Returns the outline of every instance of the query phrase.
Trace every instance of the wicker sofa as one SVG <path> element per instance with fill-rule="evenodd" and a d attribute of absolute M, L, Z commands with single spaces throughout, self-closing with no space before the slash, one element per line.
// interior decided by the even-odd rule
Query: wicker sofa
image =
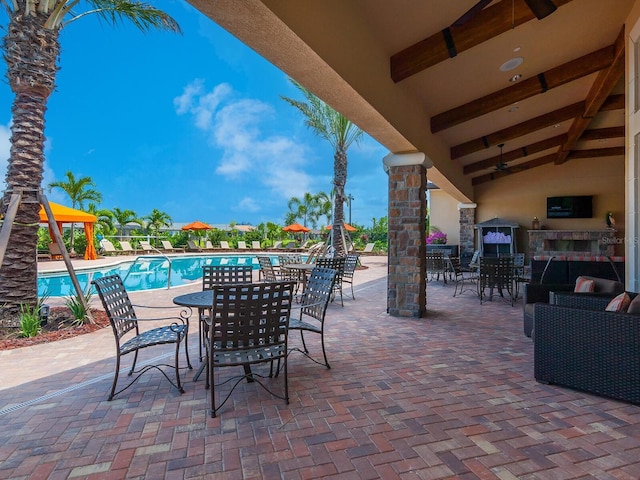
<path fill-rule="evenodd" d="M 557 293 L 554 297 L 555 304 L 538 303 L 534 305 L 535 324 L 534 373 L 536 380 L 542 383 L 559 385 L 640 405 L 640 314 L 608 312 L 604 310 L 612 295 Z"/>
<path fill-rule="evenodd" d="M 535 283 L 530 283 L 524 285 L 523 294 L 523 329 L 526 336 L 531 337 L 534 324 L 534 312 L 533 307 L 535 303 L 550 303 L 550 297 L 555 292 L 573 292 L 576 283 L 547 283 L 543 284 Z M 613 296 L 624 291 L 624 285 L 620 282 L 604 278 L 586 277 L 595 280 L 595 293 Z"/>

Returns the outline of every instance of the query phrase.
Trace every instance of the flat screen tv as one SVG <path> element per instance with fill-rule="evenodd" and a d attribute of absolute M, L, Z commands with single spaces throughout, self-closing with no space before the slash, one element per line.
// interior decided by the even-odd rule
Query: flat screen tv
<path fill-rule="evenodd" d="M 547 197 L 547 218 L 592 218 L 592 196 L 561 196 L 559 197 Z"/>

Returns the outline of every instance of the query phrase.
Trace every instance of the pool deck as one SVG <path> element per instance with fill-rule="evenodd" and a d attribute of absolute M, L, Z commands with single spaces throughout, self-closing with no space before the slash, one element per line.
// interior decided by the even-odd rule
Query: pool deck
<path fill-rule="evenodd" d="M 345 294 L 344 307 L 333 301 L 327 310 L 326 339 L 331 370 L 315 364 L 294 351 L 289 360 L 290 403 L 274 398 L 254 384 L 241 383 L 215 419 L 207 415 L 209 396 L 203 381 L 193 382 L 191 373 L 185 372 L 185 393 L 181 395 L 157 372 L 148 372 L 131 388 L 109 403 L 106 399 L 113 375 L 113 337 L 108 328 L 72 339 L 0 353 L 0 479 L 147 478 L 186 479 L 308 479 L 499 480 L 640 479 L 640 407 L 535 381 L 533 374 L 533 342 L 523 334 L 521 301 L 513 307 L 504 301 L 480 302 L 472 292 L 453 298 L 454 285 L 433 281 L 427 285 L 427 311 L 424 318 L 400 318 L 387 315 L 386 257 L 362 257 L 367 269 L 356 271 L 355 301 Z M 179 289 L 131 293 L 133 302 L 169 305 Z M 190 334 L 191 360 L 197 356 L 197 335 Z M 307 338 L 312 354 L 320 354 L 317 338 Z M 228 367 L 216 373 L 222 381 L 231 375 Z M 299 346 L 299 335 L 291 334 L 290 343 Z M 268 383 L 282 382 L 279 376 Z"/>

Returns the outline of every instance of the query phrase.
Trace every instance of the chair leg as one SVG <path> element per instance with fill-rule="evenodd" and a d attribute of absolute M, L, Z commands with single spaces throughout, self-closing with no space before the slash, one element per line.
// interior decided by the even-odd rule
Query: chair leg
<path fill-rule="evenodd" d="M 138 350 L 137 349 L 134 353 L 134 358 L 132 364 L 132 366 L 128 374 L 128 376 L 130 376 L 134 373 L 137 360 L 138 352 Z"/>
<path fill-rule="evenodd" d="M 114 378 L 110 394 L 107 401 L 111 401 L 114 397 L 118 379 L 120 367 L 120 354 L 119 352 L 116 358 L 116 366 L 115 371 Z"/>
<path fill-rule="evenodd" d="M 185 393 L 185 392 L 181 384 L 179 366 L 179 359 L 180 341 L 177 341 L 176 344 L 175 361 L 176 383 L 177 387 L 180 392 L 181 393 Z M 187 336 L 185 332 L 185 350 L 186 348 L 186 340 Z M 187 354 L 187 358 L 188 360 L 188 356 Z"/>
<path fill-rule="evenodd" d="M 326 369 L 330 369 L 331 367 L 328 361 L 328 360 L 325 348 L 324 339 L 324 334 L 322 331 L 321 336 L 321 343 L 323 354 L 325 365 L 328 368 Z"/>

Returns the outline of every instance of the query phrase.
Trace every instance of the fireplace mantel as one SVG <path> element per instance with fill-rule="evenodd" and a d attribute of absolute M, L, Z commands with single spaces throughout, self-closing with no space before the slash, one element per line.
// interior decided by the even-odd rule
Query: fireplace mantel
<path fill-rule="evenodd" d="M 529 255 L 533 257 L 537 255 L 595 255 L 614 256 L 615 242 L 605 240 L 614 238 L 616 231 L 613 229 L 606 229 L 602 230 L 529 230 Z"/>

